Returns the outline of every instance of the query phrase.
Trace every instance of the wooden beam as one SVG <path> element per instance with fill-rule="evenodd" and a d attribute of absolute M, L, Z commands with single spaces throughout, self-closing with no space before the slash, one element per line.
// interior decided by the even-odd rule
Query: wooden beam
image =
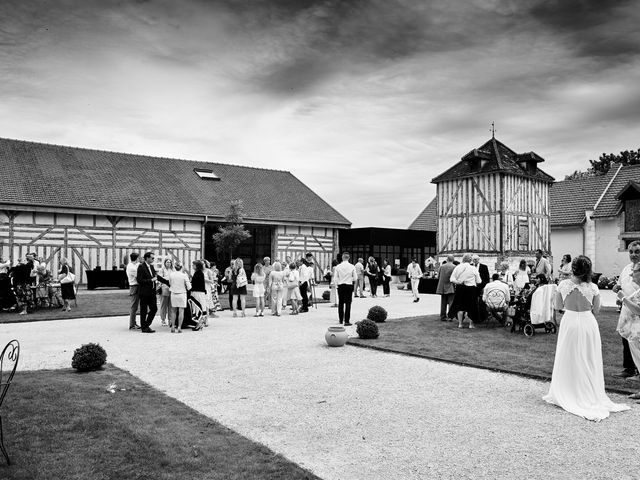
<path fill-rule="evenodd" d="M 471 178 L 472 182 L 475 189 L 476 190 L 483 201 L 489 212 L 493 211 L 490 204 L 489 203 L 485 197 L 479 185 L 476 180 L 476 178 Z"/>

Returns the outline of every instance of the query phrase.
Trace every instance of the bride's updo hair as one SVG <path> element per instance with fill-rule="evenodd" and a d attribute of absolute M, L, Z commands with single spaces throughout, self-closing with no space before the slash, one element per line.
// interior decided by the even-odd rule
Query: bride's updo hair
<path fill-rule="evenodd" d="M 583 282 L 591 282 L 592 274 L 592 263 L 590 259 L 583 255 L 581 255 L 573 259 L 572 264 L 572 274 Z"/>

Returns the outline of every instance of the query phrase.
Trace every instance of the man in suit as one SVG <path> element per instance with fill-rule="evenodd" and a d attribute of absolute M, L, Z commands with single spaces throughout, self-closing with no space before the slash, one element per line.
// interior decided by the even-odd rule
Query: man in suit
<path fill-rule="evenodd" d="M 451 275 L 455 267 L 454 263 L 455 257 L 451 254 L 447 256 L 447 260 L 439 267 L 438 274 L 438 283 L 436 293 L 441 296 L 441 300 L 440 315 L 441 321 L 452 320 L 447 318 L 448 311 L 452 304 L 454 296 L 454 284 L 450 281 Z"/>
<path fill-rule="evenodd" d="M 157 283 L 161 282 L 168 285 L 170 283 L 161 277 L 158 277 L 153 266 L 154 256 L 154 252 L 146 252 L 143 257 L 143 262 L 138 266 L 136 278 L 139 286 L 140 312 L 140 325 L 142 333 L 155 333 L 150 327 L 157 310 L 157 301 L 156 297 Z"/>
<path fill-rule="evenodd" d="M 478 300 L 479 308 L 478 314 L 480 322 L 484 322 L 487 318 L 488 315 L 484 301 L 482 299 L 484 287 L 489 283 L 491 279 L 487 265 L 480 263 L 480 257 L 477 255 L 473 255 L 472 261 L 478 270 L 481 279 L 481 283 L 477 286 L 478 292 Z"/>
<path fill-rule="evenodd" d="M 536 258 L 536 262 L 533 271 L 533 275 L 544 274 L 548 281 L 551 279 L 552 268 L 550 262 L 543 256 L 543 252 L 541 249 L 537 249 L 535 254 Z"/>

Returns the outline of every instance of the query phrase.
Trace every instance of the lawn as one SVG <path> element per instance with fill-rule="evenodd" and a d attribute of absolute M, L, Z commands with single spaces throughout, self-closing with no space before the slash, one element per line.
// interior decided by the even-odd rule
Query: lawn
<path fill-rule="evenodd" d="M 351 345 L 365 346 L 463 364 L 523 374 L 540 378 L 550 379 L 553 367 L 557 334 L 545 334 L 543 330 L 536 330 L 536 334 L 529 338 L 520 333 L 510 333 L 509 329 L 480 325 L 475 329 L 457 329 L 457 322 L 441 322 L 438 314 L 427 316 L 390 320 L 385 323 L 378 324 L 380 331 L 380 338 L 373 340 L 362 340 L 354 337 L 348 341 Z M 605 380 L 607 388 L 613 391 L 632 392 L 640 390 L 640 381 L 614 378 L 612 374 L 622 370 L 622 346 L 620 336 L 615 332 L 618 318 L 615 308 L 603 308 L 598 317 L 602 339 Z"/>
<path fill-rule="evenodd" d="M 81 374 L 68 370 L 17 372 L 2 409 L 6 446 L 13 465 L 7 466 L 0 454 L 0 478 L 5 480 L 20 479 L 82 480 L 123 479 L 316 479 L 319 478 L 263 446 L 251 441 L 164 394 L 116 367 L 108 365 L 105 370 Z M 107 385 L 117 384 L 115 393 L 107 392 Z"/>
<path fill-rule="evenodd" d="M 59 308 L 42 308 L 23 316 L 13 312 L 0 312 L 0 323 L 6 323 L 53 320 L 95 317 L 128 315 L 130 308 L 130 299 L 128 290 L 119 290 L 109 289 L 88 291 L 80 289 L 77 296 L 77 308 L 72 301 L 70 312 L 64 312 Z M 229 309 L 228 294 L 223 294 L 219 296 L 222 309 Z M 255 299 L 250 295 L 246 296 L 246 308 L 255 308 Z M 320 296 L 325 289 L 323 285 L 316 287 L 316 295 Z M 326 302 L 320 298 L 318 303 Z"/>

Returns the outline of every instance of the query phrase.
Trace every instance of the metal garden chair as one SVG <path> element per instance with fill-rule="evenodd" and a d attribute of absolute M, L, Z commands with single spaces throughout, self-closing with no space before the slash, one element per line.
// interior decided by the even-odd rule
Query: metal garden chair
<path fill-rule="evenodd" d="M 2 422 L 2 405 L 10 385 L 11 385 L 18 363 L 20 348 L 19 342 L 14 339 L 9 342 L 4 348 L 0 357 L 0 450 L 4 456 L 9 466 L 11 463 L 8 454 L 4 445 L 4 440 Z"/>

